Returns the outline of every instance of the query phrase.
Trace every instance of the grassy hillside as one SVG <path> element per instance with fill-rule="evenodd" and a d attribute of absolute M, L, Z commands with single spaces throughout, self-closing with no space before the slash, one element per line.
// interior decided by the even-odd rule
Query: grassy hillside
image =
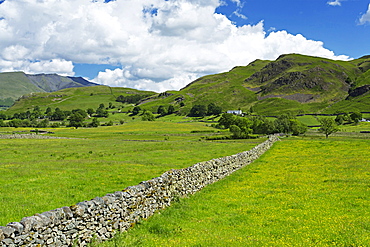
<path fill-rule="evenodd" d="M 86 80 L 80 77 L 68 77 L 62 76 L 55 74 L 47 74 L 29 75 L 22 72 L 8 72 L 6 73 L 0 73 L 0 107 L 9 107 L 13 104 L 15 100 L 24 95 L 32 93 L 43 92 L 51 92 L 60 90 L 65 88 L 78 87 L 84 87 L 97 85 Z"/>
<path fill-rule="evenodd" d="M 366 104 L 370 103 L 367 97 L 361 98 L 362 104 L 354 104 L 350 101 L 346 101 L 350 91 L 370 83 L 370 57 L 365 57 L 348 62 L 344 61 L 335 61 L 327 59 L 296 54 L 281 55 L 276 61 L 267 61 L 257 60 L 246 66 L 236 67 L 229 72 L 206 76 L 198 79 L 179 91 L 169 91 L 142 103 L 142 107 L 155 111 L 158 105 L 174 104 L 181 113 L 186 114 L 194 104 L 206 105 L 212 102 L 220 106 L 225 110 L 240 109 L 247 111 L 252 107 L 255 114 L 274 115 L 284 112 L 303 113 L 315 113 L 332 110 L 326 109 L 334 104 L 348 105 L 347 110 L 352 111 L 366 111 Z M 353 101 L 359 101 L 357 93 Z M 185 103 L 184 107 L 180 107 L 180 102 Z M 360 90 L 363 95 L 367 95 L 367 93 Z"/>
<path fill-rule="evenodd" d="M 12 72 L 10 73 L 0 73 L 0 105 L 9 106 L 11 106 L 16 99 L 23 95 L 28 94 L 31 92 L 40 92 L 44 91 L 40 88 L 32 84 L 30 84 L 28 79 L 24 73 L 22 72 Z M 9 101 L 4 104 L 4 101 L 10 97 L 11 101 Z"/>
<path fill-rule="evenodd" d="M 155 94 L 154 92 L 134 90 L 134 89 L 103 86 L 94 86 L 92 87 L 68 88 L 56 92 L 48 93 L 35 93 L 23 96 L 20 100 L 15 103 L 11 108 L 7 110 L 7 114 L 11 115 L 17 112 L 32 110 L 35 106 L 39 106 L 43 112 L 48 107 L 52 108 L 53 110 L 58 107 L 62 110 L 66 110 L 81 109 L 85 110 L 89 108 L 97 109 L 102 102 L 106 107 L 111 103 L 118 107 L 122 106 L 122 103 L 116 102 L 117 96 L 123 95 L 144 94 L 146 95 Z"/>

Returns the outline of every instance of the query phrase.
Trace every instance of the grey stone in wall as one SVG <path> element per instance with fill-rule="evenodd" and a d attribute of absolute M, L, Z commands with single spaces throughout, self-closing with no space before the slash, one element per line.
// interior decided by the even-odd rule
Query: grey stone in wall
<path fill-rule="evenodd" d="M 101 197 L 97 197 L 91 200 L 78 203 L 69 207 L 64 207 L 23 218 L 20 222 L 10 222 L 6 227 L 0 226 L 0 244 L 5 247 L 19 246 L 71 246 L 75 243 L 79 246 L 85 246 L 93 240 L 103 241 L 113 237 L 117 231 L 126 231 L 139 221 L 151 216 L 156 212 L 169 206 L 175 198 L 196 193 L 204 187 L 229 175 L 233 172 L 247 165 L 256 159 L 272 146 L 275 141 L 280 140 L 275 136 L 270 136 L 268 140 L 248 151 L 226 157 L 198 163 L 187 168 L 167 171 L 159 177 L 144 181 L 137 185 Z"/>

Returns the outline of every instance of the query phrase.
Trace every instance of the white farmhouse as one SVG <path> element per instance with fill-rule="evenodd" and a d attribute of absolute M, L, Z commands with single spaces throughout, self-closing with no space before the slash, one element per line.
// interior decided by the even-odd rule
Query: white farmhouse
<path fill-rule="evenodd" d="M 237 115 L 242 115 L 242 110 L 228 110 L 227 113 L 229 113 Z"/>

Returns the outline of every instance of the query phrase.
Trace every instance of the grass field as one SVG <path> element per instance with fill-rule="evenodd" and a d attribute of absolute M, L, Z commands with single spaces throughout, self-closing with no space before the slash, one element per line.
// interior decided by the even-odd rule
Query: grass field
<path fill-rule="evenodd" d="M 97 196 L 101 196 L 158 176 L 170 169 L 188 167 L 198 162 L 233 154 L 249 149 L 265 139 L 245 141 L 246 140 L 216 142 L 204 141 L 200 139 L 205 133 L 191 133 L 191 131 L 202 131 L 212 129 L 203 123 L 144 122 L 140 121 L 117 126 L 83 129 L 63 128 L 50 130 L 56 133 L 50 136 L 67 137 L 71 139 L 0 139 L 0 195 L 0 226 L 13 221 L 20 221 L 23 217 L 28 216 L 64 206 L 69 206 L 81 201 L 88 200 Z M 29 131 L 29 129 L 0 128 L 0 134 L 6 134 L 15 131 Z"/>
<path fill-rule="evenodd" d="M 285 138 L 255 162 L 230 176 L 206 188 L 189 198 L 182 199 L 176 204 L 146 221 L 142 222 L 126 233 L 119 235 L 111 241 L 98 245 L 102 246 L 370 246 L 370 173 L 369 140 L 355 138 L 333 137 L 328 139 L 312 137 L 305 138 Z"/>

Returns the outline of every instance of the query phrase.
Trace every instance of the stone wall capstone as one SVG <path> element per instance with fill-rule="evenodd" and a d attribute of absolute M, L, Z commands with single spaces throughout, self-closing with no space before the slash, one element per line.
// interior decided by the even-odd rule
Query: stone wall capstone
<path fill-rule="evenodd" d="M 273 143 L 279 140 L 277 136 L 270 136 L 267 140 L 248 151 L 229 156 L 198 163 L 187 168 L 170 170 L 158 177 L 110 194 L 87 201 L 81 202 L 69 207 L 64 207 L 23 218 L 20 222 L 12 222 L 5 226 L 0 226 L 0 245 L 5 247 L 21 246 L 85 246 L 94 239 L 101 241 L 111 238 L 118 232 L 127 230 L 140 220 L 148 218 L 156 212 L 169 206 L 174 199 L 195 193 L 207 185 L 215 182 L 227 176 L 255 160 L 273 145 Z"/>

